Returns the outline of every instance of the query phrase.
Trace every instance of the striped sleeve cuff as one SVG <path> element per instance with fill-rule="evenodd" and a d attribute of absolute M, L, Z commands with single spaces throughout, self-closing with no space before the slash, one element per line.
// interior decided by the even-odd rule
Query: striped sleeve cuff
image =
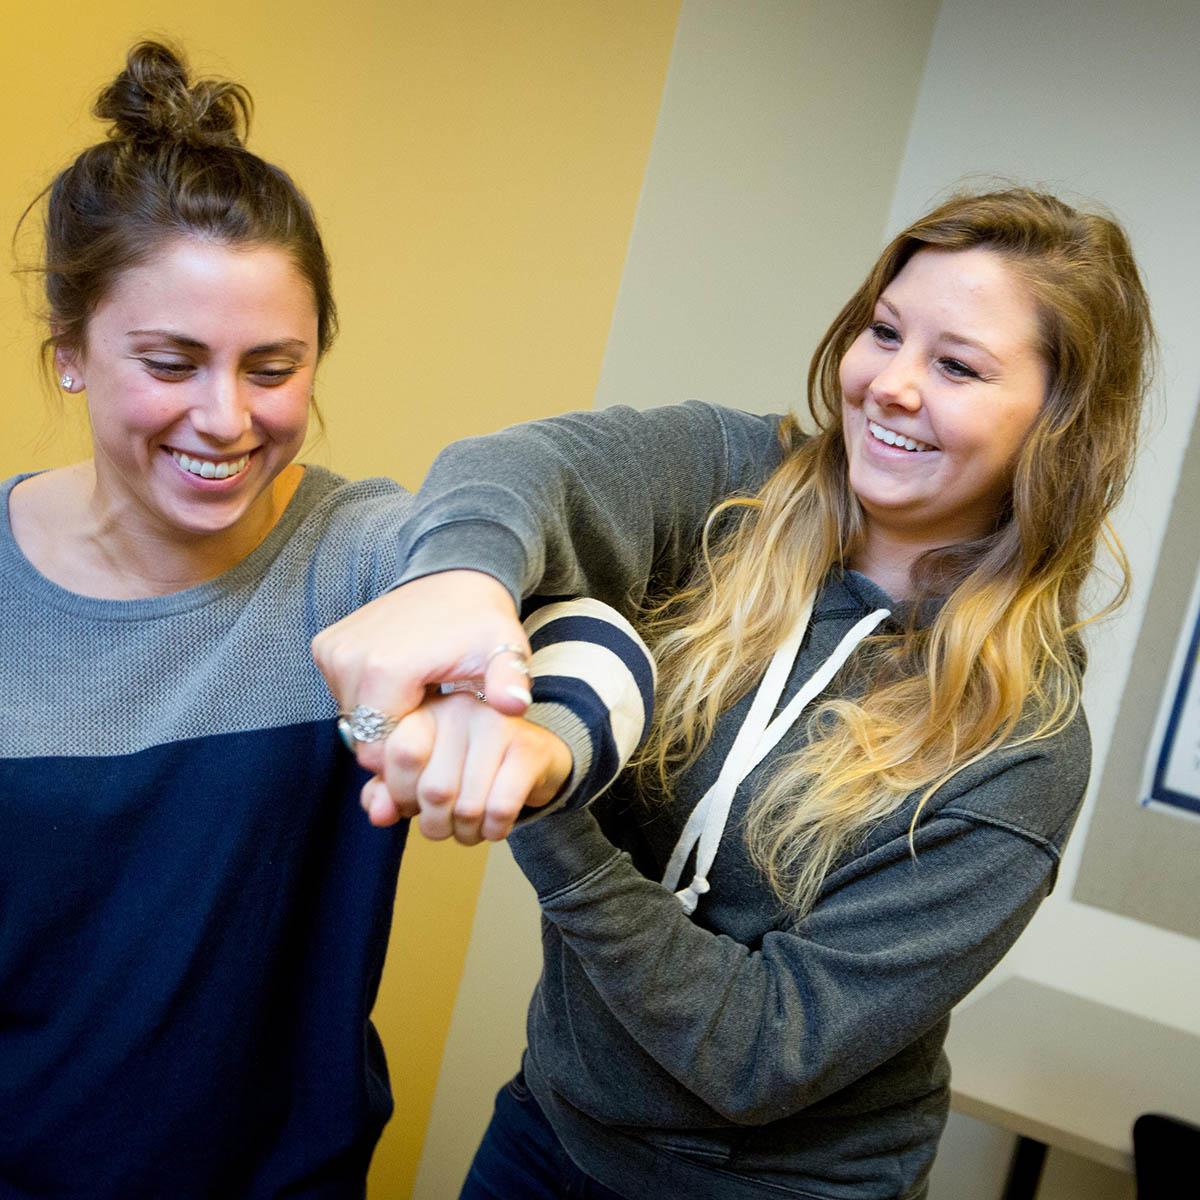
<path fill-rule="evenodd" d="M 540 810 L 526 810 L 526 820 L 558 810 L 583 808 L 608 788 L 646 737 L 652 717 L 656 669 L 649 651 L 629 622 L 612 608 L 594 599 L 578 599 L 548 604 L 534 611 L 523 623 L 533 651 L 531 662 L 533 706 L 527 715 L 559 735 L 571 749 L 575 766 L 565 789 L 553 803 Z"/>

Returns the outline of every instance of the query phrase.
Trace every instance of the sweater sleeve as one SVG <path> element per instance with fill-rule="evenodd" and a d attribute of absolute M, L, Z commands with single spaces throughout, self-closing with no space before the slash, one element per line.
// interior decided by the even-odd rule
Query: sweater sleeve
<path fill-rule="evenodd" d="M 549 806 L 525 810 L 518 822 L 526 824 L 554 812 L 584 807 L 608 788 L 647 735 L 653 712 L 655 665 L 649 650 L 628 621 L 607 605 L 589 598 L 543 605 L 525 619 L 524 625 L 533 654 L 530 662 L 532 702 L 526 717 L 561 737 L 573 755 L 573 771 L 561 793 Z"/>
<path fill-rule="evenodd" d="M 510 842 L 518 863 L 537 891 L 544 917 L 554 925 L 610 1011 L 639 1046 L 703 1103 L 735 1124 L 760 1125 L 787 1116 L 843 1088 L 900 1052 L 944 1017 L 1004 955 L 1050 888 L 1058 854 L 1052 843 L 978 816 L 989 806 L 977 795 L 920 823 L 913 856 L 903 834 L 865 851 L 828 877 L 816 906 L 793 926 L 767 933 L 756 950 L 689 921 L 674 896 L 638 872 L 628 855 L 615 849 L 589 811 L 518 833 Z M 977 786 L 977 792 L 1053 786 L 1055 771 L 1034 757 Z M 661 1120 L 661 1098 L 654 1098 L 646 1119 Z"/>
<path fill-rule="evenodd" d="M 779 419 L 693 402 L 643 412 L 623 407 L 569 414 L 454 443 L 437 457 L 421 489 L 401 543 L 400 584 L 444 569 L 473 568 L 494 575 L 519 602 L 528 594 L 596 596 L 628 614 L 644 596 L 651 581 L 669 587 L 686 577 L 708 513 L 726 495 L 755 492 L 780 460 Z"/>

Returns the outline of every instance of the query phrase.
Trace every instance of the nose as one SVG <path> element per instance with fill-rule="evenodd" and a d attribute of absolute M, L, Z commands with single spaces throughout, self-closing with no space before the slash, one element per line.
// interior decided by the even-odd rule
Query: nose
<path fill-rule="evenodd" d="M 251 410 L 243 389 L 243 382 L 237 374 L 213 371 L 191 409 L 191 422 L 197 432 L 217 443 L 236 443 L 252 426 Z"/>
<path fill-rule="evenodd" d="M 921 407 L 920 365 L 912 354 L 907 354 L 902 350 L 889 356 L 885 364 L 869 383 L 866 395 L 881 408 L 899 408 L 909 411 L 915 411 Z"/>

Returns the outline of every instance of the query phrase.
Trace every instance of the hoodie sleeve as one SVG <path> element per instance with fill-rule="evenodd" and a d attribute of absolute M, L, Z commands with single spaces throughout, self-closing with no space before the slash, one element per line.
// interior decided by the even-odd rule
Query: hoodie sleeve
<path fill-rule="evenodd" d="M 684 914 L 676 897 L 638 871 L 629 856 L 612 845 L 591 812 L 579 812 L 520 832 L 509 839 L 516 861 L 537 891 L 542 912 L 628 1038 L 707 1107 L 731 1122 L 752 1127 L 780 1119 L 837 1092 L 899 1053 L 946 1016 L 1007 951 L 1052 886 L 1059 853 L 1054 840 L 992 818 L 998 802 L 1016 793 L 1037 797 L 1073 818 L 1085 784 L 1038 753 L 997 771 L 918 826 L 914 854 L 904 833 L 853 857 L 828 878 L 816 905 L 798 921 L 765 934 L 756 949 L 697 925 Z M 664 1097 L 646 1096 L 647 1121 L 662 1121 Z M 624 1097 L 627 1113 L 639 1098 Z"/>
<path fill-rule="evenodd" d="M 643 411 L 622 407 L 573 413 L 454 443 L 437 457 L 418 495 L 401 543 L 399 585 L 438 571 L 462 568 L 481 570 L 500 580 L 518 603 L 529 594 L 595 596 L 629 616 L 652 583 L 671 587 L 688 575 L 705 522 L 713 507 L 730 494 L 755 492 L 782 458 L 778 419 L 695 402 Z"/>

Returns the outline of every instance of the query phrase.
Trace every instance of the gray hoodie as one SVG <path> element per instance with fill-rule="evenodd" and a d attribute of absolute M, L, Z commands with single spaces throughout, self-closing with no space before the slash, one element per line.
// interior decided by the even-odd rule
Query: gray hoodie
<path fill-rule="evenodd" d="M 748 696 L 721 716 L 711 742 L 666 804 L 649 807 L 624 779 L 590 811 L 558 815 L 512 836 L 513 855 L 537 891 L 543 914 L 544 968 L 529 1010 L 525 1078 L 567 1150 L 584 1170 L 621 1195 L 715 1200 L 792 1197 L 849 1200 L 921 1197 L 948 1107 L 948 1066 L 942 1049 L 950 1010 L 1001 958 L 1048 892 L 1087 783 L 1090 749 L 1082 715 L 1057 737 L 999 752 L 960 774 L 934 794 L 909 842 L 914 798 L 878 825 L 833 867 L 812 910 L 798 920 L 782 909 L 748 855 L 742 830 L 747 809 L 778 761 L 804 744 L 803 720 L 739 787 L 706 893 L 691 918 L 659 881 L 687 815 L 718 773 L 752 698 Z M 621 408 L 566 416 L 449 447 L 431 470 L 407 534 L 405 579 L 450 567 L 473 566 L 497 576 L 514 594 L 587 592 L 630 612 L 649 584 L 670 587 L 686 578 L 706 515 L 724 495 L 755 491 L 780 458 L 776 419 L 690 403 L 643 413 Z M 817 598 L 813 619 L 783 694 L 786 702 L 865 613 L 894 603 L 861 574 L 833 572 Z"/>

